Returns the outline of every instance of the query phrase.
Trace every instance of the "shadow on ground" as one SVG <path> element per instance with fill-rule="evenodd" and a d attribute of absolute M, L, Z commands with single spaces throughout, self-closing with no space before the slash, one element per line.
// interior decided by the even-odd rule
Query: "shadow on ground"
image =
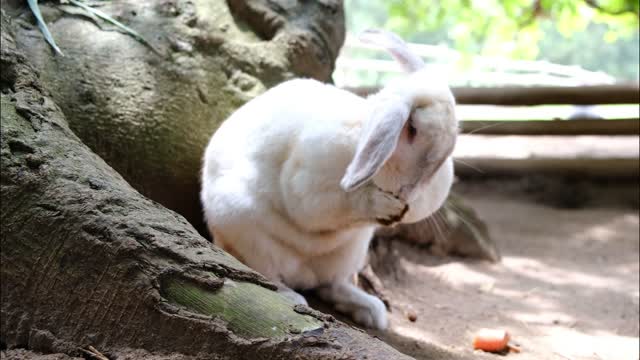
<path fill-rule="evenodd" d="M 372 333 L 409 355 L 422 359 L 493 358 L 497 356 L 474 352 L 471 348 L 471 337 L 481 327 L 499 327 L 508 329 L 512 333 L 514 342 L 522 348 L 522 353 L 506 355 L 526 359 L 638 359 L 639 338 L 639 221 L 637 209 L 625 203 L 615 207 L 604 190 L 600 194 L 597 187 L 588 190 L 591 194 L 589 206 L 571 209 L 555 207 L 508 184 L 492 183 L 478 186 L 461 186 L 458 191 L 489 225 L 492 233 L 503 254 L 503 262 L 496 264 L 453 258 L 437 258 L 420 246 L 394 241 L 377 242 L 371 251 L 375 253 L 373 266 L 383 283 L 392 305 L 390 330 L 384 333 Z M 332 312 L 326 305 L 313 300 L 311 304 L 325 311 Z M 408 311 L 415 312 L 418 320 L 411 322 L 407 317 Z M 608 201 L 598 202 L 598 196 Z"/>

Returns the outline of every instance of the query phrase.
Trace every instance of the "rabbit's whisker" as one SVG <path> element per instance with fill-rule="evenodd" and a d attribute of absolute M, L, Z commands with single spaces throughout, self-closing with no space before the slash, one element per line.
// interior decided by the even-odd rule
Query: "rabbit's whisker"
<path fill-rule="evenodd" d="M 445 236 L 447 239 L 450 235 L 452 231 L 451 227 L 446 217 L 443 213 L 442 211 L 438 211 L 436 214 L 442 225 L 445 230 Z"/>
<path fill-rule="evenodd" d="M 465 212 L 459 207 L 455 204 L 451 202 L 447 202 L 446 201 L 445 206 L 446 207 L 465 223 L 469 223 L 469 219 L 467 218 L 466 217 Z"/>
<path fill-rule="evenodd" d="M 440 234 L 439 229 L 435 223 L 433 216 L 433 215 L 427 218 L 427 222 L 429 225 L 429 227 L 432 231 L 432 233 L 434 237 L 434 243 L 435 243 L 439 242 L 440 238 Z"/>
<path fill-rule="evenodd" d="M 446 240 L 447 236 L 446 232 L 442 228 L 446 229 L 447 227 L 443 221 L 439 212 L 435 212 L 430 218 L 429 216 L 430 223 L 434 229 L 436 238 L 442 241 Z"/>
<path fill-rule="evenodd" d="M 459 163 L 464 165 L 472 169 L 477 171 L 482 174 L 484 174 L 484 171 L 462 160 L 453 158 L 454 162 L 459 162 Z"/>
<path fill-rule="evenodd" d="M 492 124 L 488 124 L 484 126 L 482 126 L 473 130 L 468 133 L 465 134 L 470 135 L 471 135 L 477 132 L 487 129 L 495 127 L 500 125 L 504 125 L 504 123 L 494 123 Z"/>

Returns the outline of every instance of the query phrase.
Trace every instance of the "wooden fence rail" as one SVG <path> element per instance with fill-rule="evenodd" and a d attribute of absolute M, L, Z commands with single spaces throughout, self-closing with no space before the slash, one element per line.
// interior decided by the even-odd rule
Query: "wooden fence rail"
<path fill-rule="evenodd" d="M 552 121 L 546 120 L 506 121 L 464 121 L 461 123 L 462 133 L 485 135 L 640 135 L 640 119 L 635 118 L 633 119 L 599 120 L 589 119 L 556 120 Z"/>
<path fill-rule="evenodd" d="M 454 87 L 452 90 L 458 104 L 467 105 L 491 105 L 514 106 L 553 105 L 594 105 L 617 104 L 640 104 L 640 87 L 636 84 L 619 84 L 615 85 L 581 86 L 577 87 L 554 87 L 540 86 L 524 87 L 516 86 L 483 88 L 475 87 Z M 376 87 L 345 88 L 361 96 L 368 95 L 377 91 Z"/>

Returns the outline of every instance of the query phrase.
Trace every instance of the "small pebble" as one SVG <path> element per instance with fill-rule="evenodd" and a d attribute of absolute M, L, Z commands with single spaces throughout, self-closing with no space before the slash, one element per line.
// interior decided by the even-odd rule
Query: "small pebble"
<path fill-rule="evenodd" d="M 416 322 L 417 318 L 417 313 L 413 310 L 408 310 L 406 315 L 408 320 L 412 322 Z"/>

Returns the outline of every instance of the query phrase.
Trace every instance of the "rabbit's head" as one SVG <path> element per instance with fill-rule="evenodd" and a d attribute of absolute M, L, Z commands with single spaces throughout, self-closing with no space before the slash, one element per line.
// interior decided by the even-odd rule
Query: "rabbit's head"
<path fill-rule="evenodd" d="M 370 106 L 354 156 L 341 181 L 342 188 L 346 191 L 352 191 L 372 179 L 380 188 L 392 192 L 406 200 L 415 197 L 414 190 L 429 184 L 439 171 L 451 171 L 451 155 L 455 144 L 458 131 L 458 124 L 455 114 L 455 100 L 446 82 L 427 68 L 421 58 L 414 54 L 402 40 L 395 34 L 380 30 L 368 30 L 362 36 L 362 40 L 386 48 L 410 75 L 391 82 L 379 92 L 367 99 Z M 442 184 L 436 188 L 447 193 L 451 185 L 452 176 L 437 176 L 450 184 Z"/>

